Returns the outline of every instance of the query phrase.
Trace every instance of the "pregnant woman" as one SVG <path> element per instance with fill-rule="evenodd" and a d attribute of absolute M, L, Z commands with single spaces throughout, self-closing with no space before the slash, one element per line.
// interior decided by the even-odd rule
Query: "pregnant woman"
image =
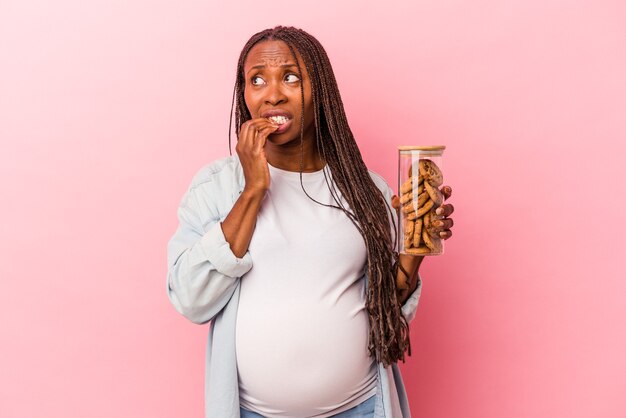
<path fill-rule="evenodd" d="M 349 126 L 330 62 L 321 44 L 304 30 L 281 26 L 254 34 L 243 48 L 238 63 L 234 100 L 237 142 L 236 155 L 207 164 L 196 173 L 178 209 L 179 226 L 168 245 L 167 295 L 176 310 L 196 324 L 211 323 L 206 354 L 205 416 L 213 418 L 248 417 L 364 417 L 393 418 L 410 417 L 408 402 L 397 363 L 410 348 L 408 323 L 414 318 L 422 285 L 418 270 L 424 257 L 397 254 L 396 217 L 397 198 L 382 178 L 366 168 Z M 444 240 L 451 236 L 453 206 L 443 203 L 438 233 Z M 447 198 L 452 190 L 445 185 L 441 190 Z M 398 289 L 398 282 L 409 283 L 408 289 Z"/>

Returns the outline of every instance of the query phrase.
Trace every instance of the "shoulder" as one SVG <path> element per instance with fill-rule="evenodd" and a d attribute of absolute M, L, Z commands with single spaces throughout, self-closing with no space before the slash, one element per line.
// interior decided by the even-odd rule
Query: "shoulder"
<path fill-rule="evenodd" d="M 195 174 L 192 179 L 189 189 L 191 191 L 194 189 L 207 184 L 208 183 L 220 183 L 224 181 L 235 180 L 239 175 L 241 169 L 238 157 L 235 155 L 233 156 L 225 157 L 206 164 L 199 169 Z"/>
<path fill-rule="evenodd" d="M 216 219 L 225 216 L 230 210 L 239 193 L 243 188 L 244 179 L 243 172 L 237 155 L 216 160 L 203 166 L 196 172 L 181 201 L 180 206 L 186 208 L 196 211 L 199 216 L 204 219 Z"/>

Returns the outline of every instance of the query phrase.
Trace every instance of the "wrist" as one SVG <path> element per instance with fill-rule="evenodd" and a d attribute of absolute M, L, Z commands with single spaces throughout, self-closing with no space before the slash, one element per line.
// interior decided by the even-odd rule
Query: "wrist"
<path fill-rule="evenodd" d="M 258 186 L 250 186 L 246 185 L 240 196 L 246 199 L 254 201 L 261 201 L 264 197 L 267 192 L 267 188 Z"/>
<path fill-rule="evenodd" d="M 402 266 L 413 276 L 416 274 L 425 256 L 421 255 L 405 254 L 401 253 L 399 256 L 399 261 Z"/>

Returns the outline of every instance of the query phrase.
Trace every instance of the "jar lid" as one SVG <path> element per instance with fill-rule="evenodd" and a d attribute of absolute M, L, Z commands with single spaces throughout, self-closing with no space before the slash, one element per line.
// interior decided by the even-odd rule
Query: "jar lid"
<path fill-rule="evenodd" d="M 436 145 L 432 146 L 398 146 L 399 151 L 411 151 L 415 150 L 422 151 L 442 151 L 447 147 L 444 145 Z"/>

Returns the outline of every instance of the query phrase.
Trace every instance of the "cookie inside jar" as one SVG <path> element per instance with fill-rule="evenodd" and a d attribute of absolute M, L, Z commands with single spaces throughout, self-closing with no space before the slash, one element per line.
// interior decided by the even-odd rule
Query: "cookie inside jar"
<path fill-rule="evenodd" d="M 444 197 L 440 190 L 443 183 L 442 156 L 445 146 L 406 146 L 399 148 L 399 191 L 401 208 L 399 212 L 400 216 L 399 223 L 400 235 L 402 239 L 400 243 L 400 252 L 419 255 L 443 255 L 443 243 L 433 222 L 443 217 L 436 214 L 436 209 L 443 204 Z"/>

